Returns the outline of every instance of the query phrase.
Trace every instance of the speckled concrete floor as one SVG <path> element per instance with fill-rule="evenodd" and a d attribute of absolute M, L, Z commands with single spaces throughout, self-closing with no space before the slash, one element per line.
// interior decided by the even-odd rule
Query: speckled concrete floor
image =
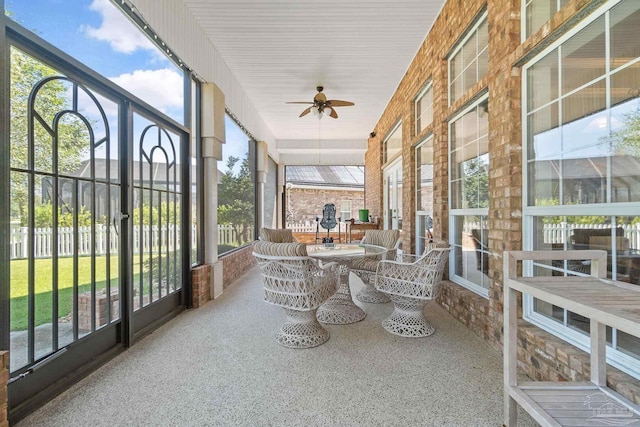
<path fill-rule="evenodd" d="M 297 350 L 283 348 L 275 342 L 274 336 L 285 318 L 283 309 L 263 303 L 259 270 L 252 269 L 226 290 L 223 296 L 198 309 L 186 311 L 20 422 L 18 426 L 396 426 L 500 426 L 502 422 L 502 360 L 499 354 L 434 303 L 427 306 L 425 315 L 438 328 L 433 336 L 419 339 L 402 338 L 385 332 L 380 323 L 392 310 L 392 304 L 367 304 L 358 302 L 368 314 L 364 321 L 349 325 L 327 325 L 331 338 L 323 345 L 313 349 Z M 537 425 L 525 414 L 521 414 L 521 425 Z M 355 295 L 362 283 L 352 275 L 351 282 Z"/>

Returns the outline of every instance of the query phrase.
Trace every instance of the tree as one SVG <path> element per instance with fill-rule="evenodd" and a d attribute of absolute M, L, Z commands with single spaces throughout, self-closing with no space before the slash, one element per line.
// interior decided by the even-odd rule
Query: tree
<path fill-rule="evenodd" d="M 473 158 L 463 163 L 460 167 L 464 169 L 463 186 L 463 199 L 465 208 L 488 208 L 489 204 L 488 195 L 488 165 L 484 162 L 482 158 Z"/>
<path fill-rule="evenodd" d="M 255 185 L 249 165 L 248 156 L 242 160 L 238 172 L 233 169 L 240 159 L 231 155 L 226 163 L 227 170 L 222 177 L 218 186 L 218 222 L 221 224 L 230 224 L 239 237 L 240 244 L 248 243 L 253 238 L 250 234 L 255 222 L 255 196 L 254 189 Z"/>
<path fill-rule="evenodd" d="M 11 48 L 11 80 L 10 139 L 11 167 L 28 169 L 28 98 L 35 85 L 44 78 L 61 75 L 60 73 L 19 50 Z M 61 121 L 58 133 L 58 170 L 70 172 L 76 170 L 87 153 L 89 146 L 89 133 L 87 127 L 73 116 L 65 115 Z M 57 113 L 71 106 L 68 89 L 62 81 L 52 81 L 45 85 L 39 93 L 35 104 L 35 108 L 47 124 L 51 125 L 54 117 Z M 53 172 L 53 139 L 44 126 L 36 122 L 34 129 L 34 167 L 36 171 Z M 12 215 L 25 218 L 27 213 L 28 187 L 27 174 L 12 172 L 11 180 Z M 55 189 L 45 186 L 49 201 L 58 196 L 52 193 Z M 42 187 L 41 177 L 36 175 L 35 187 L 38 192 Z M 66 206 L 66 212 L 72 211 Z"/>
<path fill-rule="evenodd" d="M 640 157 L 640 108 L 623 115 L 623 127 L 611 134 L 611 141 L 614 154 L 623 155 L 630 155 Z"/>

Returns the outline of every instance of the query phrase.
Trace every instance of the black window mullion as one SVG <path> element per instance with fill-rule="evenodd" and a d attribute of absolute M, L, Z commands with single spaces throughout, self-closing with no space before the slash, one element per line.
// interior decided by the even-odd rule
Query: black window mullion
<path fill-rule="evenodd" d="M 157 234 L 155 231 L 155 225 L 153 219 L 153 202 L 154 198 L 153 179 L 153 163 L 149 160 L 150 168 L 150 191 L 149 189 L 150 197 L 149 221 L 150 233 L 149 231 L 150 240 L 148 256 L 149 264 L 149 277 L 148 284 L 149 288 L 148 292 L 149 296 L 149 303 L 151 303 L 153 295 L 152 294 L 153 285 L 154 269 L 153 254 L 154 256 L 154 246 L 156 243 L 157 238 Z"/>
<path fill-rule="evenodd" d="M 95 155 L 93 147 L 90 148 L 90 173 L 91 181 L 90 185 L 91 193 L 90 197 L 91 203 L 91 285 L 91 331 L 93 332 L 97 329 L 96 308 L 96 241 L 97 243 L 96 234 L 96 215 L 95 211 L 97 206 L 96 199 L 95 167 Z"/>
<path fill-rule="evenodd" d="M 106 272 L 105 277 L 105 292 L 106 296 L 105 319 L 106 325 L 109 325 L 112 319 L 111 306 L 111 219 L 112 215 L 111 184 L 111 159 L 110 132 L 106 127 L 105 140 L 101 140 L 100 144 L 105 144 L 105 150 L 106 154 L 105 163 L 106 198 L 105 219 L 106 234 L 105 253 L 105 268 Z"/>
<path fill-rule="evenodd" d="M 166 295 L 170 294 L 171 279 L 170 281 L 171 271 L 171 250 L 170 229 L 171 225 L 170 216 L 169 191 L 166 191 L 165 196 L 166 223 L 165 242 L 166 265 L 167 268 L 166 273 Z M 169 186 L 168 172 L 167 170 L 165 181 L 168 190 Z"/>
<path fill-rule="evenodd" d="M 35 324 L 35 216 L 33 211 L 34 201 L 34 183 L 35 177 L 33 172 L 29 173 L 28 186 L 29 190 L 27 199 L 28 211 L 28 236 L 27 240 L 28 252 L 28 317 L 27 321 L 28 335 L 28 351 L 27 358 L 28 363 L 32 363 L 35 359 L 35 336 L 34 332 Z"/>
<path fill-rule="evenodd" d="M 59 267 L 58 263 L 59 259 L 59 246 L 58 213 L 58 206 L 59 202 L 58 198 L 59 190 L 58 167 L 58 128 L 56 124 L 52 142 L 52 172 L 53 170 L 51 202 L 52 210 L 52 253 L 52 290 L 51 294 L 52 302 L 51 318 L 52 328 L 52 352 L 58 349 L 58 317 L 59 312 L 58 301 Z"/>
<path fill-rule="evenodd" d="M 10 344 L 10 262 L 11 256 L 9 242 L 11 238 L 9 227 L 1 227 L 0 232 L 0 350 L 9 350 Z M 10 141 L 9 134 L 10 112 L 10 49 L 6 37 L 5 24 L 6 18 L 0 20 L 0 141 Z M 0 182 L 7 183 L 11 181 L 10 148 L 10 143 L 2 143 L 0 147 Z M 10 185 L 1 185 L 0 190 L 0 200 L 9 201 L 11 196 Z M 10 203 L 0 203 L 0 218 L 9 218 L 11 214 Z M 0 0 L 0 5 L 4 9 L 4 0 Z"/>
<path fill-rule="evenodd" d="M 80 181 L 74 179 L 72 193 L 73 213 L 73 288 L 72 292 L 73 296 L 72 304 L 73 308 L 72 310 L 73 316 L 72 321 L 73 339 L 75 342 L 78 338 L 79 318 L 78 310 L 79 306 L 78 302 L 79 298 L 79 275 L 78 277 L 79 267 L 78 253 L 79 251 L 79 223 L 78 219 L 79 205 L 79 193 Z"/>

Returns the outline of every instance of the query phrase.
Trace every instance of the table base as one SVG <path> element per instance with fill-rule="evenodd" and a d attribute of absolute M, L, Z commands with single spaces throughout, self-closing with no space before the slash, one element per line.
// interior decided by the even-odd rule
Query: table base
<path fill-rule="evenodd" d="M 350 268 L 345 265 L 340 265 L 340 285 L 338 291 L 317 309 L 317 318 L 319 322 L 329 324 L 347 324 L 359 322 L 366 317 L 366 313 L 354 303 L 352 297 L 349 285 L 349 281 Z"/>

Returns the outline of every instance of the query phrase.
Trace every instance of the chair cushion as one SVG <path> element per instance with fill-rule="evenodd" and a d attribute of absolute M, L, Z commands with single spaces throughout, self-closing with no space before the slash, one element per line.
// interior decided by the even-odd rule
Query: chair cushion
<path fill-rule="evenodd" d="M 267 242 L 280 243 L 297 243 L 296 239 L 292 236 L 292 231 L 288 229 L 279 229 L 261 228 L 260 233 L 260 239 Z"/>
<path fill-rule="evenodd" d="M 400 235 L 400 230 L 365 230 L 365 243 L 368 244 L 380 246 L 390 249 L 394 248 L 398 239 Z"/>
<path fill-rule="evenodd" d="M 373 260 L 365 258 L 363 259 L 358 259 L 353 261 L 352 264 L 352 270 L 363 270 L 375 272 L 376 271 L 379 260 Z"/>
<path fill-rule="evenodd" d="M 400 230 L 366 230 L 365 233 L 364 243 L 383 247 L 389 249 L 395 248 L 400 235 Z M 366 257 L 364 261 L 376 262 L 383 259 L 394 260 L 397 255 L 395 249 L 384 254 Z M 376 271 L 374 266 L 372 271 Z M 371 267 L 367 268 L 363 268 L 369 270 Z"/>
<path fill-rule="evenodd" d="M 300 243 L 278 243 L 259 241 L 254 246 L 254 252 L 261 255 L 289 257 L 294 256 L 308 256 L 306 244 Z"/>

